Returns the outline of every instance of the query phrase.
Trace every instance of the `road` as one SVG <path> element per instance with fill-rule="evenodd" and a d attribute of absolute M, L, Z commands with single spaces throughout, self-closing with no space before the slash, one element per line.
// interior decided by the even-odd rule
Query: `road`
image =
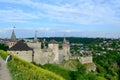
<path fill-rule="evenodd" d="M 9 71 L 6 64 L 4 60 L 0 57 L 0 80 L 12 80 L 11 76 L 10 75 Z"/>

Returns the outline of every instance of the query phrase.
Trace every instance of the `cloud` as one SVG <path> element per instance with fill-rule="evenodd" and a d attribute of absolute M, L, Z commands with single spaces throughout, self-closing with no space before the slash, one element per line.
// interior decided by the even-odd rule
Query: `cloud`
<path fill-rule="evenodd" d="M 16 9 L 8 9 L 6 10 L 0 10 L 0 15 L 1 19 L 0 17 L 0 22 L 15 22 L 22 23 L 27 22 L 27 20 L 37 19 L 39 17 L 37 16 L 32 13 L 27 13 L 22 10 Z"/>
<path fill-rule="evenodd" d="M 29 0 L 10 0 L 12 1 L 6 0 L 0 0 L 0 3 L 7 3 L 12 7 L 10 8 L 5 8 L 5 5 L 3 9 L 0 8 L 0 23 L 21 23 L 26 26 L 26 25 L 22 23 L 27 23 L 31 26 L 37 26 L 39 25 L 44 27 L 30 28 L 28 27 L 20 30 L 27 31 L 31 31 L 34 33 L 37 29 L 38 33 L 45 33 L 50 36 L 51 35 L 59 35 L 63 36 L 64 33 L 74 36 L 93 36 L 91 37 L 97 36 L 102 36 L 100 37 L 108 36 L 106 37 L 110 36 L 113 37 L 117 35 L 116 33 L 105 33 L 105 30 L 102 34 L 102 32 L 97 32 L 97 26 L 96 28 L 96 32 L 92 31 L 93 32 L 87 31 L 79 31 L 80 28 L 85 27 L 86 26 L 81 26 L 81 24 L 85 25 L 104 25 L 100 27 L 102 28 L 106 26 L 106 24 L 113 25 L 113 26 L 120 25 L 119 23 L 120 21 L 120 1 L 118 0 L 57 0 L 59 1 L 53 0 L 43 0 L 39 1 Z M 72 29 L 68 27 L 73 27 L 73 26 L 81 27 L 76 29 Z M 23 8 L 26 7 L 31 10 L 30 12 Z M 15 7 L 17 8 L 13 8 L 12 5 L 19 5 Z M 108 30 L 108 28 L 106 32 L 110 32 Z M 6 32 L 6 30 L 4 31 L 3 29 L 3 32 Z M 18 30 L 17 27 L 16 30 Z M 89 27 L 91 26 L 87 26 Z M 87 28 L 86 30 L 88 30 Z M 80 35 L 77 35 L 78 34 Z"/>
<path fill-rule="evenodd" d="M 83 30 L 79 30 L 71 29 L 68 29 L 64 30 L 59 30 L 59 32 L 69 33 L 73 33 L 76 32 L 74 33 L 79 32 L 83 32 Z"/>
<path fill-rule="evenodd" d="M 2 28 L 1 30 L 0 28 L 0 33 L 7 33 L 8 31 L 14 29 L 12 28 Z"/>
<path fill-rule="evenodd" d="M 116 16 L 119 15 L 117 12 L 120 7 L 120 3 L 119 0 L 117 0 L 111 1 L 113 0 L 108 1 L 100 0 L 96 1 L 92 0 L 75 0 L 77 1 L 72 0 L 68 0 L 64 1 L 65 0 L 56 1 L 55 5 L 54 3 L 53 5 L 53 1 L 49 0 L 45 2 L 46 1 L 39 2 L 41 1 L 25 0 L 12 0 L 10 1 L 6 0 L 2 0 L 1 2 L 5 2 L 13 4 L 13 3 L 16 4 L 24 5 L 34 9 L 33 12 L 34 10 L 36 14 L 24 13 L 24 10 L 22 10 L 18 11 L 14 10 L 12 11 L 17 13 L 15 14 L 22 15 L 20 14 L 24 15 L 20 17 L 17 16 L 15 16 L 19 18 L 15 20 L 18 21 L 16 20 L 22 21 L 26 21 L 30 19 L 34 19 L 38 18 L 42 19 L 47 18 L 51 20 L 55 20 L 59 22 L 66 23 L 83 24 L 114 24 L 118 24 L 119 20 L 120 22 L 120 17 Z M 112 4 L 109 4 L 110 3 Z M 14 18 L 13 19 L 14 21 Z"/>

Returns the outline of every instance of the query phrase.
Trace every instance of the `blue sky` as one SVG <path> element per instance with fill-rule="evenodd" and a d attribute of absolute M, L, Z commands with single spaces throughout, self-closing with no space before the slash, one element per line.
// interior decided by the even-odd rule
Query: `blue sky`
<path fill-rule="evenodd" d="M 10 38 L 10 36 L 14 26 L 16 27 L 15 30 L 16 36 L 19 38 L 29 37 L 33 37 L 36 30 L 37 30 L 37 34 L 39 37 L 60 36 L 60 37 L 65 35 L 64 34 L 67 36 L 87 37 L 99 37 L 116 38 L 120 37 L 120 0 L 0 0 L 0 37 L 3 38 Z"/>

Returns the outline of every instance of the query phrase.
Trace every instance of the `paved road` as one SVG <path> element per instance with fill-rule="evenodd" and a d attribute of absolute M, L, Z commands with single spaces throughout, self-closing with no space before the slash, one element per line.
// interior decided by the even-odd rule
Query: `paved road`
<path fill-rule="evenodd" d="M 9 70 L 8 71 L 7 66 L 4 60 L 0 57 L 0 80 L 12 80 L 12 79 L 10 75 Z"/>

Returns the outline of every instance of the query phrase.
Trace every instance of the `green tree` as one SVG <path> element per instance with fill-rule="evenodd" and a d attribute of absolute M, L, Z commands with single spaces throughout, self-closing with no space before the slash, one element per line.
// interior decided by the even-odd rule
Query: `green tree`
<path fill-rule="evenodd" d="M 0 44 L 0 50 L 2 50 L 7 51 L 9 47 L 8 46 L 4 44 Z"/>

